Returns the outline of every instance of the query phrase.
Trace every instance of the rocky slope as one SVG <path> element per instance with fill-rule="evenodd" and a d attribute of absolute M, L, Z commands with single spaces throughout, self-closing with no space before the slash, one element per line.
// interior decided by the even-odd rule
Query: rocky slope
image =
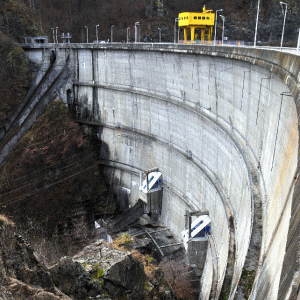
<path fill-rule="evenodd" d="M 60 233 L 73 227 L 74 215 L 76 220 L 81 217 L 89 224 L 93 224 L 95 217 L 111 215 L 116 212 L 118 206 L 115 197 L 108 189 L 97 163 L 97 158 L 94 154 L 100 145 L 98 141 L 88 140 L 82 132 L 79 125 L 74 122 L 68 110 L 62 102 L 56 100 L 48 108 L 46 112 L 39 117 L 30 130 L 16 145 L 3 169 L 0 179 L 0 196 L 1 210 L 12 216 L 13 220 L 17 223 L 27 224 L 29 219 L 38 224 L 42 223 L 46 231 L 51 234 L 58 230 Z"/>
<path fill-rule="evenodd" d="M 176 299 L 175 295 L 165 279 L 162 271 L 152 264 L 148 256 L 141 255 L 137 250 L 130 251 L 120 245 L 126 241 L 125 246 L 132 240 L 129 236 L 123 237 L 113 244 L 106 244 L 100 241 L 94 243 L 86 247 L 73 257 L 63 257 L 55 264 L 48 268 L 40 261 L 33 249 L 24 239 L 21 235 L 17 234 L 14 223 L 0 214 L 0 244 L 1 248 L 0 257 L 0 299 L 7 300 L 49 300 L 114 299 L 130 299 L 134 300 L 143 299 L 163 299 L 167 300 Z"/>
<path fill-rule="evenodd" d="M 0 259 L 0 279 L 1 285 L 0 294 L 0 298 L 5 300 L 24 299 L 41 300 L 45 299 L 54 300 L 69 300 L 70 298 L 59 291 L 54 285 L 48 270 L 39 260 L 34 251 L 25 241 L 20 235 L 16 235 L 14 223 L 10 221 L 5 217 L 1 215 L 0 218 L 0 244 L 1 248 Z"/>
<path fill-rule="evenodd" d="M 151 256 L 142 253 L 136 249 L 136 241 L 126 233 L 116 239 L 113 243 L 109 244 L 99 241 L 89 245 L 72 257 L 64 257 L 53 266 L 49 268 L 52 280 L 57 288 L 74 299 L 84 299 L 88 297 L 95 299 L 106 296 L 111 299 L 153 300 L 156 299 L 173 300 L 178 299 L 173 290 L 166 279 L 162 268 L 158 268 L 158 264 L 153 262 Z"/>

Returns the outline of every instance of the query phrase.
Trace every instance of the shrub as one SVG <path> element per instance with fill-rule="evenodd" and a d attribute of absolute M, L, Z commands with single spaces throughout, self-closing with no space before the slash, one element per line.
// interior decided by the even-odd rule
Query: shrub
<path fill-rule="evenodd" d="M 172 287 L 178 299 L 193 300 L 194 298 L 191 292 L 190 275 L 191 271 L 189 267 L 185 263 L 183 259 L 172 259 L 166 258 L 161 261 L 159 267 L 164 271 L 165 277 L 168 282 Z"/>

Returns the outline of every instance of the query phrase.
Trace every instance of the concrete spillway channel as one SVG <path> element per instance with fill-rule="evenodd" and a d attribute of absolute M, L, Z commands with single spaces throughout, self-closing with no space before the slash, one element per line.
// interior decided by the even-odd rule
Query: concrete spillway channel
<path fill-rule="evenodd" d="M 184 219 L 185 211 L 208 211 L 211 219 L 211 235 L 201 282 L 201 299 L 217 299 L 225 294 L 230 300 L 250 292 L 250 299 L 277 299 L 280 290 L 281 299 L 289 294 L 292 287 L 292 278 L 287 274 L 291 265 L 285 258 L 294 256 L 290 253 L 296 247 L 292 237 L 297 231 L 297 200 L 292 207 L 295 173 L 297 169 L 298 135 L 298 125 L 296 104 L 299 92 L 297 78 L 299 62 L 290 54 L 286 56 L 276 52 L 244 48 L 162 44 L 112 45 L 55 45 L 59 56 L 65 57 L 68 49 L 72 71 L 72 78 L 62 90 L 70 93 L 60 93 L 66 102 L 72 107 L 79 122 L 91 133 L 90 126 L 102 142 L 100 153 L 104 171 L 113 186 L 127 191 L 130 206 L 134 206 L 139 194 L 139 171 L 158 167 L 163 174 L 163 197 L 160 221 L 179 237 L 185 226 Z M 289 228 L 291 207 L 293 211 L 292 223 Z M 289 230 L 291 234 L 288 239 L 290 247 L 285 247 Z M 246 284 L 245 277 L 252 277 Z"/>

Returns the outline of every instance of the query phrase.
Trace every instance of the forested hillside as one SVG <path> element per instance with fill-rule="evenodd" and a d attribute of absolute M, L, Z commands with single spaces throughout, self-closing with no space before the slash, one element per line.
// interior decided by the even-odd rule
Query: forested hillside
<path fill-rule="evenodd" d="M 19 42 L 23 40 L 25 36 L 31 36 L 37 34 L 47 35 L 51 43 L 57 26 L 58 38 L 60 42 L 62 33 L 70 33 L 72 37 L 71 42 L 86 42 L 88 33 L 88 42 L 93 42 L 96 38 L 96 25 L 98 25 L 99 39 L 106 40 L 111 38 L 111 26 L 114 25 L 113 29 L 114 41 L 126 41 L 127 27 L 130 27 L 131 39 L 134 39 L 134 23 L 139 21 L 141 30 L 141 42 L 146 37 L 152 38 L 153 41 L 158 41 L 158 28 L 162 29 L 162 42 L 173 42 L 174 20 L 181 11 L 202 11 L 204 5 L 209 9 L 223 9 L 222 13 L 225 17 L 225 35 L 230 39 L 236 39 L 253 42 L 257 9 L 257 1 L 234 0 L 212 0 L 172 0 L 64 0 L 51 0 L 47 1 L 39 0 L 2 0 L 0 6 L 0 28 L 3 33 L 13 38 Z M 258 29 L 258 40 L 275 44 L 280 42 L 283 23 L 283 14 L 279 1 L 271 0 L 269 1 L 261 1 Z M 300 0 L 288 0 L 287 5 L 285 36 L 285 42 L 292 42 L 296 43 L 299 20 L 299 14 Z M 217 34 L 220 39 L 223 24 L 219 21 Z"/>
<path fill-rule="evenodd" d="M 38 223 L 42 223 L 47 233 L 51 233 L 61 225 L 72 222 L 69 220 L 75 215 L 86 215 L 91 224 L 95 216 L 114 213 L 116 208 L 113 195 L 109 192 L 98 169 L 96 156 L 93 151 L 98 144 L 86 138 L 78 125 L 62 102 L 56 101 L 49 106 L 47 110 L 34 124 L 29 132 L 19 141 L 11 152 L 5 165 L 0 166 L 0 194 L 1 212 L 11 216 L 17 224 L 27 224 L 28 219 Z M 25 2 L 17 0 L 1 0 L 0 5 L 0 133 L 4 128 L 25 96 L 31 85 L 33 66 L 18 43 L 23 41 L 25 36 L 31 36 L 42 34 L 41 27 L 30 7 Z"/>
<path fill-rule="evenodd" d="M 162 42 L 173 42 L 174 19 L 182 11 L 202 11 L 203 5 L 208 9 L 223 9 L 222 13 L 225 17 L 225 37 L 253 42 L 257 9 L 257 1 L 236 0 L 196 0 L 81 0 L 68 0 L 64 1 L 54 0 L 45 1 L 41 0 L 23 0 L 30 9 L 31 14 L 37 22 L 39 31 L 53 40 L 53 28 L 57 27 L 59 40 L 62 33 L 71 33 L 73 42 L 86 42 L 87 25 L 89 42 L 96 40 L 96 25 L 99 25 L 99 39 L 106 40 L 111 38 L 111 26 L 114 25 L 114 41 L 126 40 L 126 29 L 130 26 L 131 38 L 134 39 L 134 22 L 140 22 L 141 34 L 141 42 L 146 37 L 152 38 L 154 42 L 158 40 L 158 28 L 162 29 Z M 258 30 L 258 41 L 271 42 L 279 44 L 282 30 L 283 20 L 282 10 L 279 1 L 271 0 L 261 2 L 261 6 Z M 286 20 L 285 41 L 297 41 L 297 30 L 299 26 L 299 14 L 300 0 L 290 0 L 286 2 L 288 6 Z M 218 34 L 221 38 L 222 25 L 219 21 Z"/>
<path fill-rule="evenodd" d="M 1 0 L 0 5 L 0 130 L 4 127 L 6 123 L 12 115 L 20 102 L 26 94 L 31 82 L 30 67 L 29 62 L 24 52 L 17 42 L 22 42 L 24 36 L 29 36 L 37 34 L 37 28 L 33 20 L 30 15 L 30 11 L 24 3 L 16 1 Z"/>

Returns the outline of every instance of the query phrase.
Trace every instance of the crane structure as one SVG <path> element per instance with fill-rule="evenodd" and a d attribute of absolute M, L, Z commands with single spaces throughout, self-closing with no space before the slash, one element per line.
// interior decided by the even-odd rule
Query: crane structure
<path fill-rule="evenodd" d="M 188 37 L 188 29 L 190 29 L 191 41 L 197 40 L 200 32 L 200 37 L 201 41 L 207 40 L 210 41 L 212 37 L 213 29 L 215 22 L 215 13 L 212 12 L 212 10 L 206 10 L 205 6 L 203 6 L 203 12 L 184 12 L 179 14 L 178 19 L 178 26 L 183 27 L 184 31 L 184 40 L 187 41 Z"/>

